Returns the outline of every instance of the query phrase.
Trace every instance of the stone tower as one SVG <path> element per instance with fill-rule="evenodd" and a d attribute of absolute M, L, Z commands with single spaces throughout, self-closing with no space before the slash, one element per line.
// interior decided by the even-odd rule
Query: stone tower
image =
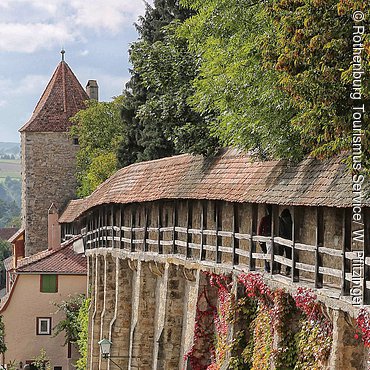
<path fill-rule="evenodd" d="M 27 256 L 48 248 L 48 211 L 52 202 L 59 211 L 64 207 L 69 200 L 75 197 L 76 185 L 75 171 L 76 167 L 76 155 L 78 148 L 78 142 L 71 138 L 68 131 L 71 126 L 70 118 L 80 110 L 84 108 L 84 103 L 89 97 L 64 59 L 64 54 L 62 51 L 62 60 L 59 64 L 35 108 L 30 120 L 19 130 L 21 134 L 22 164 L 22 226 L 25 231 L 25 252 Z"/>

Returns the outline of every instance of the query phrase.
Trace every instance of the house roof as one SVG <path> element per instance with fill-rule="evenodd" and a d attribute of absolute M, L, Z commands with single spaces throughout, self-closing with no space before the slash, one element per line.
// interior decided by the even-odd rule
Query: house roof
<path fill-rule="evenodd" d="M 18 228 L 14 228 L 12 227 L 10 228 L 0 228 L 0 239 L 4 240 L 8 240 L 11 237 L 17 232 Z"/>
<path fill-rule="evenodd" d="M 66 62 L 61 61 L 57 67 L 53 75 L 41 97 L 30 119 L 19 131 L 34 132 L 62 132 L 67 131 L 71 124 L 69 119 L 79 111 L 85 107 L 84 103 L 89 97 Z"/>
<path fill-rule="evenodd" d="M 265 203 L 287 205 L 325 206 L 336 207 L 350 207 L 352 203 L 352 183 L 351 176 L 343 162 L 343 156 L 321 161 L 314 159 L 307 159 L 296 165 L 291 164 L 285 161 L 268 161 L 262 162 L 254 161 L 247 154 L 238 152 L 234 150 L 228 150 L 213 159 L 206 159 L 201 156 L 183 155 L 134 164 L 119 170 L 99 187 L 88 197 L 83 200 L 71 201 L 60 218 L 61 223 L 71 222 L 93 207 L 104 204 L 115 203 L 126 203 L 152 201 L 162 199 L 198 199 L 221 200 L 236 202 Z M 363 204 L 370 206 L 369 198 Z"/>
<path fill-rule="evenodd" d="M 76 274 L 87 275 L 87 266 L 86 257 L 80 254 L 76 254 L 73 249 L 73 243 L 77 238 L 73 238 L 62 244 L 60 248 L 55 250 L 46 250 L 35 254 L 29 257 L 26 257 L 18 261 L 16 271 L 18 273 L 45 273 L 68 274 Z"/>
<path fill-rule="evenodd" d="M 10 237 L 9 237 L 8 241 L 12 243 L 16 241 L 20 236 L 24 237 L 24 232 L 26 231 L 22 228 L 19 229 L 19 230 Z"/>

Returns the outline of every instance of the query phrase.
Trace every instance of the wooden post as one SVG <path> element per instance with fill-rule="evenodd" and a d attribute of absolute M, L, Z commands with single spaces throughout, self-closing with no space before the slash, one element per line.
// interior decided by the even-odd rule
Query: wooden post
<path fill-rule="evenodd" d="M 240 248 L 239 247 L 239 239 L 235 238 L 235 234 L 239 232 L 239 210 L 238 203 L 234 202 L 233 203 L 233 209 L 232 230 L 232 248 L 233 252 L 232 261 L 233 265 L 238 265 L 239 263 L 239 256 L 236 252 L 236 249 Z"/>
<path fill-rule="evenodd" d="M 321 257 L 319 251 L 319 247 L 323 246 L 323 208 L 321 207 L 316 207 L 316 238 L 315 247 L 316 245 L 315 254 L 315 288 L 322 288 L 323 286 L 323 275 L 319 273 L 319 268 L 321 264 Z"/>
<path fill-rule="evenodd" d="M 192 204 L 190 200 L 188 200 L 186 201 L 187 207 L 187 223 L 186 230 L 187 228 L 186 235 L 186 256 L 187 258 L 191 258 L 192 256 L 192 251 L 188 244 L 192 242 L 192 236 L 189 232 L 189 230 L 192 226 Z"/>
<path fill-rule="evenodd" d="M 256 233 L 256 221 L 258 217 L 258 205 L 252 202 L 251 207 L 250 230 L 249 247 L 249 270 L 251 271 L 255 271 L 255 260 L 253 257 L 253 253 L 255 253 L 256 249 L 255 243 L 254 242 L 253 237 Z"/>
<path fill-rule="evenodd" d="M 350 282 L 346 280 L 346 273 L 350 273 L 350 261 L 346 257 L 346 252 L 351 252 L 351 216 L 349 208 L 345 208 L 342 213 L 343 214 L 342 219 L 342 265 L 341 291 L 341 295 L 346 296 L 350 295 Z"/>
<path fill-rule="evenodd" d="M 176 231 L 176 229 L 178 222 L 178 211 L 177 206 L 178 208 L 177 200 L 174 200 L 173 203 L 173 218 L 172 216 L 173 222 L 173 241 L 172 252 L 173 254 L 177 254 L 177 247 L 176 242 L 178 234 Z"/>
<path fill-rule="evenodd" d="M 200 252 L 200 260 L 205 260 L 206 256 L 206 252 L 204 249 L 205 240 L 204 229 L 206 228 L 207 218 L 207 211 L 206 213 L 207 202 L 206 200 L 202 200 L 201 205 L 202 203 L 201 218 L 201 229 Z"/>
<path fill-rule="evenodd" d="M 135 250 L 135 246 L 133 242 L 134 238 L 134 233 L 133 229 L 135 226 L 135 221 L 134 206 L 131 204 L 130 208 L 131 210 L 130 231 L 130 246 L 131 252 L 134 252 Z"/>
<path fill-rule="evenodd" d="M 148 240 L 148 209 L 146 205 L 145 204 L 144 215 L 144 223 L 143 240 L 143 249 L 145 252 L 148 251 L 147 238 Z"/>
<path fill-rule="evenodd" d="M 274 237 L 277 236 L 278 232 L 277 224 L 278 222 L 278 208 L 276 205 L 272 205 L 271 208 L 271 252 L 270 265 L 270 269 L 271 275 L 275 274 L 276 272 L 275 259 L 274 260 L 275 252 L 275 244 Z"/>
<path fill-rule="evenodd" d="M 99 248 L 102 244 L 102 239 L 101 241 L 102 235 L 101 229 L 102 219 L 102 211 L 101 207 L 99 207 L 98 214 L 99 214 L 98 219 L 98 229 L 97 227 L 98 233 L 98 246 Z"/>
<path fill-rule="evenodd" d="M 116 243 L 115 242 L 115 232 L 114 227 L 115 219 L 114 214 L 115 216 L 114 211 L 114 204 L 112 204 L 111 209 L 111 227 L 112 243 L 112 248 L 114 248 Z"/>
<path fill-rule="evenodd" d="M 158 239 L 157 248 L 157 252 L 160 254 L 164 253 L 163 252 L 163 247 L 161 244 L 161 229 L 160 231 L 162 224 L 162 205 L 161 201 L 158 201 L 158 205 L 157 224 Z"/>
<path fill-rule="evenodd" d="M 108 212 L 107 210 L 108 208 L 106 204 L 104 207 L 104 231 L 105 241 L 104 246 L 105 248 L 108 247 L 108 228 L 107 230 L 108 224 Z"/>
<path fill-rule="evenodd" d="M 120 204 L 119 209 L 119 218 L 118 222 L 119 230 L 119 248 L 121 249 L 123 248 L 122 237 L 123 237 L 122 234 L 122 204 Z"/>
<path fill-rule="evenodd" d="M 219 201 L 215 201 L 216 222 L 216 263 L 221 263 L 222 257 L 221 253 L 219 250 L 219 246 L 222 245 L 222 239 L 219 235 L 219 231 L 222 227 L 222 215 L 221 204 Z"/>
<path fill-rule="evenodd" d="M 299 271 L 296 267 L 296 263 L 298 260 L 298 252 L 295 248 L 295 243 L 297 238 L 298 224 L 299 214 L 299 210 L 297 206 L 293 206 L 292 219 L 292 267 L 291 276 L 292 282 L 298 282 L 299 280 Z"/>

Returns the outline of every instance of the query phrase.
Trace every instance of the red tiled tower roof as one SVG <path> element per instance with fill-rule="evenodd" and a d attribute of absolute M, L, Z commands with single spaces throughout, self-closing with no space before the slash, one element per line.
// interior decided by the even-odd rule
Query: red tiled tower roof
<path fill-rule="evenodd" d="M 89 99 L 87 94 L 70 68 L 65 61 L 61 61 L 57 67 L 53 75 L 41 97 L 30 119 L 19 131 L 32 132 L 62 132 L 67 131 L 71 124 L 69 119 L 81 109 L 85 108 L 84 101 Z"/>

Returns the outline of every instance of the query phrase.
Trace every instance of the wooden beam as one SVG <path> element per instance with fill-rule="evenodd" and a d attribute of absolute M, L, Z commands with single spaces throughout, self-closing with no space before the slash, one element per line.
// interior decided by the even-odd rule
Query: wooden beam
<path fill-rule="evenodd" d="M 233 265 L 238 265 L 239 263 L 239 256 L 236 252 L 236 251 L 239 247 L 239 239 L 235 238 L 235 234 L 239 232 L 239 210 L 238 203 L 234 202 L 233 203 L 233 207 L 232 232 L 232 242 L 233 258 L 232 256 Z"/>
<path fill-rule="evenodd" d="M 216 218 L 215 222 L 216 226 L 216 255 L 215 262 L 217 263 L 221 263 L 222 258 L 222 254 L 220 250 L 219 251 L 219 246 L 222 245 L 222 239 L 219 235 L 219 232 L 222 228 L 222 213 L 221 202 L 219 201 L 215 201 L 215 208 Z"/>
<path fill-rule="evenodd" d="M 251 206 L 250 228 L 249 249 L 249 270 L 251 271 L 255 271 L 256 260 L 253 256 L 256 251 L 256 246 L 255 242 L 253 238 L 257 233 L 257 229 L 258 209 L 258 204 L 252 203 Z"/>
<path fill-rule="evenodd" d="M 316 246 L 315 255 L 315 288 L 322 288 L 323 286 L 323 276 L 320 272 L 321 262 L 321 258 L 319 250 L 319 248 L 323 246 L 323 208 L 321 207 L 316 207 L 316 235 L 315 248 Z"/>
<path fill-rule="evenodd" d="M 135 216 L 133 203 L 132 205 L 131 203 L 130 210 L 130 247 L 131 252 L 134 252 L 135 250 L 135 246 L 133 241 L 134 239 L 134 230 L 133 230 L 135 226 Z"/>
<path fill-rule="evenodd" d="M 148 209 L 147 205 L 145 205 L 144 214 L 144 223 L 143 240 L 143 249 L 145 252 L 148 251 L 148 246 L 147 242 L 148 236 Z"/>
<path fill-rule="evenodd" d="M 115 224 L 114 226 L 115 221 L 114 212 L 114 204 L 112 204 L 111 209 L 111 227 L 112 243 L 112 248 L 114 248 L 116 243 L 115 242 L 115 230 L 114 228 Z"/>
<path fill-rule="evenodd" d="M 105 241 L 104 246 L 105 248 L 108 247 L 108 232 L 107 228 L 108 224 L 108 213 L 107 211 L 108 207 L 106 204 L 104 207 L 104 231 Z"/>
<path fill-rule="evenodd" d="M 341 288 L 341 294 L 344 296 L 348 296 L 350 293 L 350 282 L 346 280 L 346 273 L 350 273 L 350 261 L 346 257 L 346 252 L 351 252 L 351 218 L 350 209 L 346 208 L 342 210 L 342 265 Z"/>
<path fill-rule="evenodd" d="M 102 218 L 102 214 L 103 212 L 101 207 L 99 207 L 98 212 L 98 243 L 98 247 L 102 246 L 102 239 L 101 241 L 102 234 L 101 230 Z"/>
<path fill-rule="evenodd" d="M 189 245 L 192 241 L 192 234 L 188 232 L 190 231 L 188 230 L 192 228 L 192 215 L 193 211 L 192 206 L 192 201 L 190 200 L 186 200 L 187 210 L 187 216 L 186 235 L 186 256 L 187 258 L 191 258 L 192 256 L 192 250 Z"/>
<path fill-rule="evenodd" d="M 204 248 L 205 243 L 205 239 L 206 237 L 204 233 L 204 229 L 206 229 L 207 221 L 207 205 L 208 205 L 206 200 L 202 200 L 201 203 L 202 208 L 201 213 L 201 231 L 200 238 L 201 236 L 200 247 L 200 260 L 205 260 L 206 258 L 206 252 Z"/>
<path fill-rule="evenodd" d="M 173 238 L 172 253 L 177 255 L 178 251 L 176 243 L 176 242 L 178 235 L 177 231 L 176 233 L 176 229 L 178 222 L 178 203 L 176 199 L 173 202 L 173 218 L 172 216 L 173 223 L 173 227 L 172 236 Z"/>
<path fill-rule="evenodd" d="M 271 251 L 270 266 L 270 270 L 271 274 L 274 274 L 276 270 L 275 255 L 275 239 L 274 241 L 275 236 L 278 236 L 278 219 L 279 221 L 278 214 L 278 208 L 276 205 L 272 205 L 271 208 Z"/>
<path fill-rule="evenodd" d="M 157 210 L 158 208 L 157 219 L 157 252 L 160 254 L 164 253 L 163 252 L 163 247 L 161 244 L 161 231 L 160 229 L 162 225 L 162 205 L 161 201 L 158 201 L 158 205 Z"/>
<path fill-rule="evenodd" d="M 295 247 L 295 242 L 297 238 L 298 232 L 298 231 L 299 209 L 295 206 L 293 207 L 292 218 L 292 267 L 291 276 L 292 282 L 298 282 L 299 280 L 299 271 L 296 267 L 296 263 L 298 262 L 298 252 Z"/>
<path fill-rule="evenodd" d="M 119 230 L 119 247 L 121 250 L 123 246 L 122 243 L 122 237 L 123 239 L 122 230 L 122 209 L 123 207 L 121 203 L 119 206 L 119 218 L 118 222 Z"/>

